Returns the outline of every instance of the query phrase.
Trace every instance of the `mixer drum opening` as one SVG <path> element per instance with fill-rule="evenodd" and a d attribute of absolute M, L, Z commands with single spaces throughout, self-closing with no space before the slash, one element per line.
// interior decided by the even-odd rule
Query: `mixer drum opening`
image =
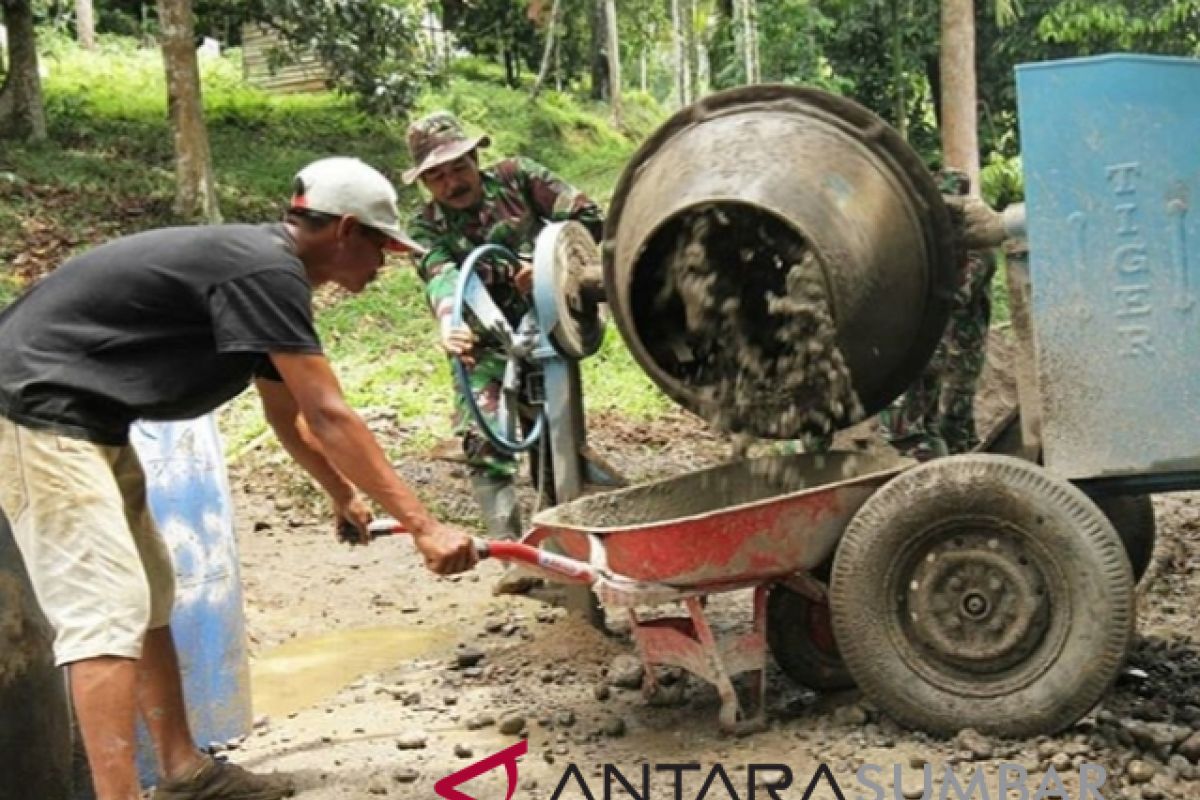
<path fill-rule="evenodd" d="M 849 100 L 808 88 L 761 85 L 716 93 L 676 113 L 644 143 L 625 168 L 612 200 L 603 246 L 605 292 L 617 326 L 637 363 L 670 397 L 721 429 L 780 439 L 827 433 L 884 408 L 920 375 L 945 327 L 956 278 L 957 255 L 949 217 L 933 178 L 917 154 L 879 117 Z"/>
<path fill-rule="evenodd" d="M 863 410 L 837 342 L 836 318 L 821 260 L 802 233 L 778 217 L 750 204 L 716 201 L 686 209 L 667 219 L 651 237 L 632 274 L 631 304 L 634 326 L 650 357 L 666 375 L 689 386 L 701 403 L 700 413 L 723 429 L 781 438 L 826 434 L 862 418 Z"/>

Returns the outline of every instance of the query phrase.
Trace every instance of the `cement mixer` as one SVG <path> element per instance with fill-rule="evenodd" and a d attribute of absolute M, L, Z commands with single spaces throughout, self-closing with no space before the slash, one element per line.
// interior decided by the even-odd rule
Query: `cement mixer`
<path fill-rule="evenodd" d="M 932 178 L 918 157 L 893 129 L 857 103 L 816 90 L 781 86 L 755 86 L 715 94 L 676 114 L 639 149 L 625 170 L 614 196 L 603 245 L 605 283 L 615 322 L 640 367 L 675 401 L 707 418 L 723 417 L 727 428 L 767 438 L 795 438 L 804 433 L 826 433 L 878 411 L 907 388 L 927 362 L 944 329 L 955 279 L 956 245 L 947 212 Z M 714 396 L 714 384 L 722 380 L 719 351 L 742 345 L 776 361 L 807 342 L 778 341 L 778 326 L 769 325 L 768 298 L 786 296 L 789 267 L 810 262 L 815 299 L 827 305 L 833 328 L 829 355 L 839 354 L 857 402 L 844 402 L 824 419 L 805 414 L 827 399 L 803 380 L 781 397 L 779 374 L 750 386 L 743 379 L 732 396 Z M 723 319 L 696 324 L 697 308 L 711 298 L 689 296 L 687 275 L 677 275 L 690 247 L 699 251 L 701 265 L 684 265 L 683 270 L 708 269 L 716 273 L 709 293 L 718 301 L 734 304 Z M 694 228 L 697 214 L 708 214 L 716 221 L 700 236 Z M 811 375 L 810 363 L 794 365 Z"/>
<path fill-rule="evenodd" d="M 618 184 L 602 244 L 603 287 L 590 263 L 548 270 L 542 304 L 593 319 L 601 297 L 640 367 L 673 399 L 727 431 L 774 439 L 828 433 L 882 409 L 919 376 L 944 329 L 959 247 L 1007 245 L 1009 293 L 1018 350 L 1019 409 L 987 442 L 990 451 L 949 457 L 897 470 L 824 538 L 786 532 L 785 495 L 756 490 L 749 503 L 720 509 L 720 490 L 705 475 L 573 501 L 534 517 L 531 541 L 566 530 L 566 552 L 610 581 L 640 576 L 639 598 L 715 593 L 746 556 L 739 545 L 705 566 L 704 589 L 677 580 L 669 565 L 706 552 L 698 530 L 724 530 L 743 542 L 784 541 L 795 547 L 792 574 L 773 576 L 776 564 L 758 557 L 754 635 L 730 650 L 713 641 L 701 602 L 689 602 L 684 619 L 648 622 L 640 651 L 648 665 L 715 663 L 724 725 L 747 720 L 725 674 L 752 670 L 760 687 L 764 639 L 787 675 L 818 689 L 858 684 L 873 702 L 903 724 L 945 734 L 967 726 L 998 735 L 1023 736 L 1061 730 L 1089 711 L 1114 681 L 1126 657 L 1135 625 L 1134 584 L 1149 563 L 1155 528 L 1147 493 L 1200 488 L 1200 425 L 1193 424 L 1200 394 L 1193 289 L 1200 279 L 1187 243 L 1200 233 L 1189 199 L 1200 194 L 1200 120 L 1179 110 L 1200 103 L 1200 66 L 1192 60 L 1114 56 L 1020 67 L 1018 81 L 1028 204 L 998 215 L 980 204 L 948 209 L 919 159 L 884 121 L 850 101 L 799 87 L 757 86 L 712 95 L 672 116 L 635 154 Z M 811 475 L 788 475 L 787 490 L 833 497 L 859 477 L 852 455 L 836 454 L 842 481 L 819 456 L 811 456 Z M 645 535 L 654 561 L 606 562 L 615 538 Z M 702 480 L 682 518 L 648 501 Z M 737 485 L 752 485 L 755 466 L 720 473 Z M 1132 425 L 1128 410 L 1152 405 L 1155 419 Z M 550 410 L 547 429 L 566 428 Z M 673 630 L 671 643 L 657 641 L 665 625 Z"/>

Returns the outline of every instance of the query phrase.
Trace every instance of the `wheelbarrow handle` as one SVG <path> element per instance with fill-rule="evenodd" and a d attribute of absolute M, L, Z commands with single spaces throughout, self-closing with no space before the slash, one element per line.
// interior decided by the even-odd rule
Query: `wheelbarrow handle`
<path fill-rule="evenodd" d="M 599 574 L 586 562 L 543 550 L 530 545 L 514 541 L 491 541 L 473 537 L 476 553 L 480 559 L 493 558 L 507 562 L 519 562 L 550 573 L 559 579 L 579 583 L 594 584 Z M 368 524 L 368 532 L 372 539 L 387 536 L 407 533 L 401 523 L 391 518 L 379 518 Z M 349 536 L 342 537 L 348 541 L 353 541 L 353 528 Z"/>

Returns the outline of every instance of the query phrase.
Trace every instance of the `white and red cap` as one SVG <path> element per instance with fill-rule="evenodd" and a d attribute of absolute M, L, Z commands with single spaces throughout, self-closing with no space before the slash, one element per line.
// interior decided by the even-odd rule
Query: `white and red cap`
<path fill-rule="evenodd" d="M 310 163 L 298 172 L 294 180 L 294 191 L 290 207 L 337 216 L 352 215 L 362 224 L 386 234 L 391 240 L 387 249 L 400 252 L 424 252 L 424 248 L 415 242 L 400 228 L 396 192 L 390 181 L 382 174 L 361 160 L 349 157 L 330 157 Z"/>

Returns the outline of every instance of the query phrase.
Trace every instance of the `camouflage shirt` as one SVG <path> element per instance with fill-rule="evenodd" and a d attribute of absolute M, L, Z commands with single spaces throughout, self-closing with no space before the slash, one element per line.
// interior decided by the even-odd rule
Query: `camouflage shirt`
<path fill-rule="evenodd" d="M 483 244 L 502 244 L 523 258 L 531 258 L 536 237 L 547 222 L 576 220 L 588 227 L 594 237 L 599 241 L 603 223 L 602 212 L 594 202 L 541 165 L 527 158 L 506 159 L 481 171 L 483 199 L 474 209 L 460 210 L 445 207 L 435 201 L 431 202 L 409 223 L 408 232 L 415 241 L 428 249 L 418 265 L 431 309 L 439 320 L 450 315 L 461 264 L 473 249 Z M 480 263 L 478 271 L 501 309 L 514 325 L 529 306 L 513 282 L 514 270 L 508 265 Z"/>

